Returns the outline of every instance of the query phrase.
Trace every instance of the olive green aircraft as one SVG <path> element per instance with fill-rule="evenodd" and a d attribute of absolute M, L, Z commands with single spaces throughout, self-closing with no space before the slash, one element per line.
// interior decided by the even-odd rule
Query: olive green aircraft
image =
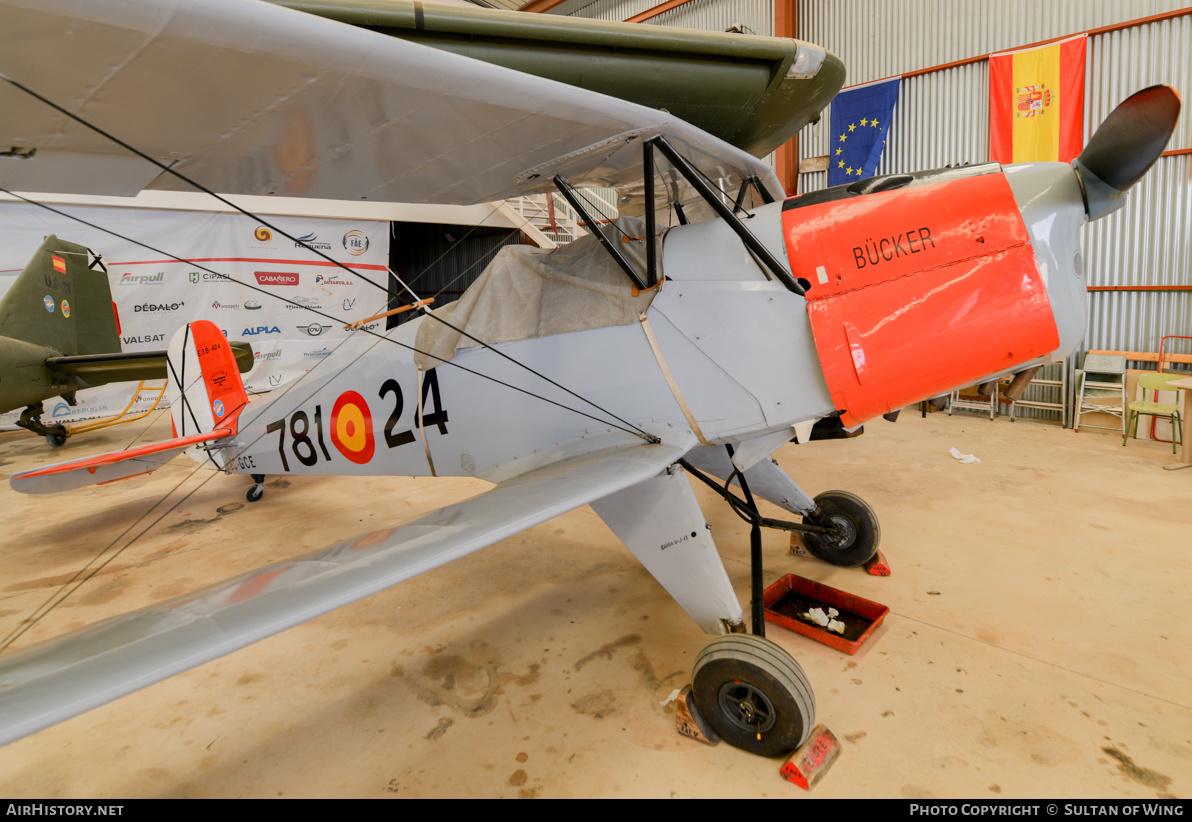
<path fill-rule="evenodd" d="M 118 315 L 101 258 L 83 246 L 48 235 L 0 303 L 0 414 L 25 407 L 17 424 L 46 438 L 51 445 L 63 445 L 70 433 L 61 423 L 47 426 L 41 419 L 44 400 L 61 396 L 73 407 L 78 390 L 116 382 L 166 379 L 166 351 L 121 352 Z M 252 350 L 246 343 L 233 343 L 240 372 L 246 372 L 252 366 Z"/>
<path fill-rule="evenodd" d="M 760 158 L 775 150 L 806 125 L 819 119 L 820 113 L 845 83 L 845 66 L 837 56 L 816 45 L 789 39 L 692 30 L 540 14 L 514 14 L 504 11 L 402 0 L 269 0 L 275 4 L 646 106 L 664 110 L 711 134 Z"/>

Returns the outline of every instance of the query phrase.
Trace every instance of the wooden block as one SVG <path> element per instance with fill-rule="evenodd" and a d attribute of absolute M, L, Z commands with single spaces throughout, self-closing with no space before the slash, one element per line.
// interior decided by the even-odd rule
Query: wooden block
<path fill-rule="evenodd" d="M 880 549 L 878 549 L 874 556 L 864 564 L 864 568 L 869 574 L 879 576 L 888 576 L 892 574 L 889 565 Z"/>
<path fill-rule="evenodd" d="M 790 543 L 790 552 L 798 556 L 809 558 L 815 558 L 806 548 L 803 544 L 799 536 L 796 532 L 791 532 Z"/>
<path fill-rule="evenodd" d="M 721 740 L 718 736 L 699 715 L 691 698 L 691 686 L 687 684 L 676 699 L 676 720 L 677 730 L 681 734 L 713 746 L 718 744 Z"/>
<path fill-rule="evenodd" d="M 780 773 L 790 781 L 802 788 L 809 790 L 823 777 L 840 754 L 840 744 L 838 739 L 821 723 L 815 727 L 807 741 L 790 756 L 780 769 Z"/>

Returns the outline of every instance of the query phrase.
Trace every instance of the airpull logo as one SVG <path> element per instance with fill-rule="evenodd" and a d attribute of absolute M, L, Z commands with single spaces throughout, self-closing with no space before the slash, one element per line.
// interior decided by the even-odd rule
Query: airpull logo
<path fill-rule="evenodd" d="M 299 274 L 295 273 L 281 272 L 254 272 L 255 277 L 259 285 L 288 286 L 297 286 L 299 283 Z"/>
<path fill-rule="evenodd" d="M 161 285 L 164 281 L 164 272 L 159 272 L 152 275 L 128 273 L 123 274 L 119 283 L 121 285 Z"/>

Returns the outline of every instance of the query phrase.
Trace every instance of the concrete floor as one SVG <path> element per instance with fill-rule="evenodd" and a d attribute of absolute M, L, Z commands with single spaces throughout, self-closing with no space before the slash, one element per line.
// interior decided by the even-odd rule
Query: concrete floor
<path fill-rule="evenodd" d="M 792 556 L 784 533 L 766 534 L 766 583 L 793 572 L 886 604 L 892 611 L 876 634 L 852 657 L 772 626 L 767 634 L 795 654 L 816 690 L 819 718 L 843 740 L 843 755 L 809 795 L 778 776 L 779 762 L 679 737 L 666 695 L 684 684 L 705 638 L 586 506 L 414 580 L 0 749 L 0 794 L 12 797 L 640 797 L 1148 798 L 1192 795 L 1192 634 L 1187 557 L 1192 540 L 1192 471 L 1163 472 L 1171 453 L 1162 446 L 1020 420 L 907 414 L 895 425 L 876 420 L 861 439 L 786 447 L 775 456 L 811 494 L 836 487 L 859 493 L 876 508 L 893 577 L 881 578 Z M 20 639 L 25 644 L 404 519 L 483 490 L 482 481 L 326 478 L 271 479 L 263 502 L 244 504 L 247 478 L 216 475 L 182 457 L 151 476 L 53 497 L 28 497 L 0 486 L 3 528 L 0 634 L 7 634 L 107 545 L 127 548 Z M 59 452 L 23 432 L 0 434 L 0 479 L 27 467 L 124 447 L 136 432 L 126 428 L 75 439 Z M 748 530 L 721 502 L 697 486 L 731 579 L 748 608 Z M 984 460 L 965 466 L 948 456 L 951 445 Z M 143 439 L 168 438 L 168 421 L 158 420 Z"/>

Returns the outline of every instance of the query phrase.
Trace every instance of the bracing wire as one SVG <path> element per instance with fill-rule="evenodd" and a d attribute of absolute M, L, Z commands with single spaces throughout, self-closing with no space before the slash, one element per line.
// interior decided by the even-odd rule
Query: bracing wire
<path fill-rule="evenodd" d="M 305 243 L 253 213 L 225 198 L 183 174 L 172 167 L 164 164 L 115 136 L 84 119 L 4 74 L 0 72 L 0 78 L 25 93 L 123 148 L 200 191 L 207 194 L 236 211 L 256 221 L 305 248 L 352 275 L 357 277 L 388 294 L 388 289 L 376 283 L 314 247 Z M 637 434 L 652 443 L 656 438 L 636 426 L 552 379 L 445 320 L 434 313 L 424 309 L 424 315 L 432 317 L 447 327 L 517 366 L 526 370 L 557 388 L 605 414 L 636 430 Z M 418 296 L 394 274 L 398 283 L 412 295 L 415 302 L 419 300 Z M 495 379 L 494 381 L 509 387 L 515 387 Z M 141 243 L 136 243 L 152 250 L 158 251 Z M 581 414 L 578 410 L 559 405 Z M 302 306 L 308 310 L 316 311 L 307 306 Z M 598 419 L 586 414 L 582 414 L 592 419 Z M 421 352 L 416 352 L 428 356 L 434 356 Z M 179 258 L 166 254 L 175 260 Z M 106 229 L 94 226 L 101 231 Z M 6 193 L 13 193 L 0 188 Z M 257 288 L 262 293 L 269 293 Z"/>

